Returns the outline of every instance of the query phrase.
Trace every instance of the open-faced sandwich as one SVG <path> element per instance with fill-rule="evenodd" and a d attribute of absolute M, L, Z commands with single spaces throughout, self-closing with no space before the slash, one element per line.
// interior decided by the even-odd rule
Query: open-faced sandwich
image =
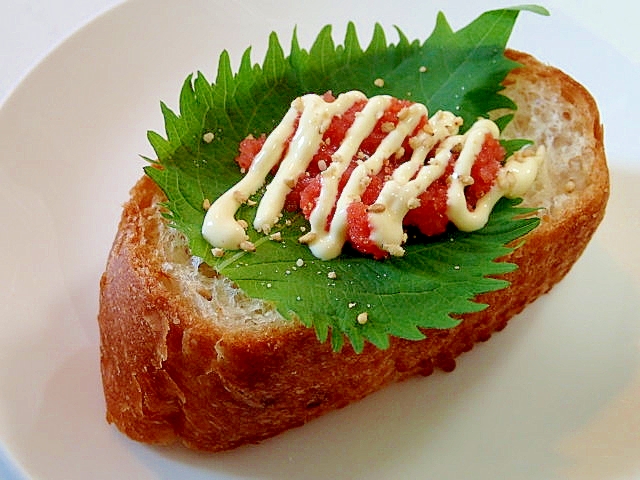
<path fill-rule="evenodd" d="M 378 25 L 367 48 L 361 48 L 353 25 L 349 24 L 343 45 L 335 46 L 327 26 L 308 52 L 300 47 L 294 34 L 288 56 L 272 34 L 263 65 L 252 64 L 248 51 L 234 74 L 227 53 L 221 55 L 216 82 L 210 83 L 201 74 L 187 79 L 180 94 L 179 115 L 162 105 L 167 135 L 148 134 L 157 155 L 130 193 L 101 284 L 100 310 L 101 364 L 108 420 L 133 439 L 156 444 L 182 443 L 194 449 L 218 451 L 265 439 L 357 400 L 396 380 L 455 368 L 455 358 L 504 327 L 508 320 L 562 279 L 581 254 L 605 213 L 609 184 L 599 116 L 595 102 L 584 87 L 560 71 L 525 54 L 504 48 L 517 16 L 524 9 L 546 14 L 539 6 L 490 11 L 455 33 L 441 14 L 428 40 L 411 42 L 399 31 L 399 43 L 389 44 Z"/>

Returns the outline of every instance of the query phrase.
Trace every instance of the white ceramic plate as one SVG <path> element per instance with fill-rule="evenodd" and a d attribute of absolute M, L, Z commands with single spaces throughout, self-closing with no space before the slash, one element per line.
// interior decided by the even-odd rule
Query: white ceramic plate
<path fill-rule="evenodd" d="M 351 406 L 260 444 L 217 455 L 202 455 L 175 448 L 152 448 L 130 441 L 105 423 L 98 359 L 97 301 L 98 283 L 126 193 L 140 175 L 143 163 L 138 154 L 151 155 L 144 133 L 162 130 L 159 100 L 175 106 L 182 80 L 197 69 L 213 80 L 219 52 L 226 47 L 236 61 L 246 46 L 254 45 L 254 58 L 260 61 L 269 31 L 277 30 L 287 44 L 295 24 L 306 47 L 322 25 L 333 22 L 340 41 L 346 19 L 356 20 L 365 39 L 378 20 L 392 33 L 391 25 L 398 25 L 412 38 L 423 38 L 431 31 L 437 10 L 444 10 L 456 29 L 496 3 L 480 1 L 471 9 L 463 1 L 417 2 L 399 8 L 397 2 L 334 2 L 187 0 L 141 0 L 125 3 L 88 25 L 55 50 L 21 84 L 0 109 L 0 186 L 4 285 L 0 293 L 0 477 L 57 479 L 284 478 L 520 478 L 640 478 L 640 256 L 636 247 L 640 231 L 640 217 L 635 206 L 640 170 L 639 96 L 632 86 L 640 84 L 639 66 L 561 9 L 548 18 L 522 13 L 511 43 L 567 70 L 590 88 L 599 101 L 606 130 L 613 185 L 607 218 L 583 257 L 564 281 L 491 340 L 463 356 L 456 371 L 398 384 Z M 633 28 L 623 17 L 622 28 Z"/>

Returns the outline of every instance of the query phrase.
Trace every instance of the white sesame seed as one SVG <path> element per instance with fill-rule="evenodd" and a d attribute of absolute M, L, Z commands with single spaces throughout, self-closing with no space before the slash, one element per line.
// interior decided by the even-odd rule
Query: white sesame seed
<path fill-rule="evenodd" d="M 460 180 L 464 186 L 466 186 L 473 185 L 474 181 L 473 177 L 469 175 L 462 175 L 460 178 Z"/>
<path fill-rule="evenodd" d="M 392 122 L 385 122 L 381 124 L 381 129 L 383 133 L 389 133 L 395 129 L 395 124 Z"/>
<path fill-rule="evenodd" d="M 363 312 L 357 315 L 357 321 L 360 325 L 364 325 L 368 320 L 368 314 L 367 312 Z"/>
<path fill-rule="evenodd" d="M 247 197 L 244 193 L 239 190 L 235 190 L 232 194 L 234 199 L 235 200 L 239 203 L 243 203 L 247 201 Z"/>
<path fill-rule="evenodd" d="M 383 244 L 383 248 L 387 251 L 393 256 L 399 257 L 404 256 L 405 251 L 400 245 L 390 244 Z"/>
<path fill-rule="evenodd" d="M 217 248 L 212 248 L 211 251 L 212 255 L 217 258 L 222 257 L 224 254 L 224 250 L 221 248 L 215 247 Z"/>
<path fill-rule="evenodd" d="M 299 243 L 306 244 L 312 243 L 317 237 L 317 234 L 313 232 L 310 232 L 298 238 Z"/>
<path fill-rule="evenodd" d="M 239 244 L 240 249 L 241 249 L 248 252 L 252 252 L 256 250 L 255 244 L 247 240 L 244 241 Z"/>
<path fill-rule="evenodd" d="M 304 260 L 302 258 L 298 258 L 296 262 L 296 266 L 298 267 L 302 267 L 304 264 Z"/>
<path fill-rule="evenodd" d="M 336 279 L 337 277 L 337 275 L 335 271 L 330 271 L 329 273 L 328 271 L 327 277 L 330 279 Z"/>
<path fill-rule="evenodd" d="M 215 137 L 213 132 L 206 132 L 203 136 L 203 141 L 207 143 L 211 143 L 214 139 L 214 137 Z"/>
<path fill-rule="evenodd" d="M 367 211 L 371 213 L 381 213 L 385 211 L 387 207 L 383 204 L 379 203 L 374 203 L 367 208 Z"/>
<path fill-rule="evenodd" d="M 380 88 L 384 86 L 385 82 L 384 83 L 384 79 L 380 78 L 378 78 L 374 80 L 374 84 L 375 86 Z"/>
<path fill-rule="evenodd" d="M 419 207 L 421 203 L 419 198 L 412 198 L 408 200 L 407 204 L 407 208 L 410 209 L 414 209 Z"/>

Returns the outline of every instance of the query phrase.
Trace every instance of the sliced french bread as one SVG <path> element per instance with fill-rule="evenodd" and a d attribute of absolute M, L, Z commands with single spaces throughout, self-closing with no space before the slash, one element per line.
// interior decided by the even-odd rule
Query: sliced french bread
<path fill-rule="evenodd" d="M 436 369 L 454 370 L 456 357 L 505 327 L 508 320 L 562 279 L 579 257 L 603 217 L 610 188 L 603 146 L 603 133 L 596 104 L 585 88 L 557 69 L 545 65 L 523 53 L 508 50 L 508 56 L 524 65 L 507 76 L 505 93 L 519 105 L 516 116 L 504 133 L 507 138 L 528 138 L 547 148 L 547 158 L 524 204 L 541 208 L 541 223 L 507 259 L 520 267 L 505 276 L 512 284 L 509 288 L 479 296 L 478 300 L 490 306 L 481 312 L 465 315 L 460 325 L 448 330 L 427 330 L 425 341 L 393 340 L 385 351 L 368 344 L 360 355 L 347 346 L 336 354 L 328 343 L 320 343 L 313 330 L 286 320 L 261 300 L 247 298 L 228 280 L 193 262 L 184 238 L 165 224 L 159 205 L 164 195 L 147 176 L 135 185 L 125 206 L 101 285 L 99 316 L 101 364 L 108 420 L 133 439 L 154 444 L 180 443 L 198 450 L 219 451 L 262 440 L 355 401 L 387 385 L 417 374 L 428 375 Z"/>

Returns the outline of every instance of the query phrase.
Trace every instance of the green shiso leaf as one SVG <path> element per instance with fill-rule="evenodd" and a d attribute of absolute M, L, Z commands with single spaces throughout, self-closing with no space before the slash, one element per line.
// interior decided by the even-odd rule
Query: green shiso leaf
<path fill-rule="evenodd" d="M 282 315 L 314 328 L 320 341 L 330 341 L 335 350 L 341 349 L 346 338 L 358 353 L 367 342 L 386 349 L 392 336 L 410 339 L 423 339 L 423 328 L 449 328 L 458 324 L 457 316 L 487 307 L 473 301 L 478 294 L 507 287 L 507 282 L 492 277 L 515 269 L 514 265 L 495 261 L 511 250 L 505 246 L 535 228 L 539 220 L 525 217 L 532 212 L 516 207 L 517 201 L 501 200 L 484 229 L 469 235 L 455 231 L 423 243 L 408 243 L 405 256 L 377 262 L 346 251 L 337 260 L 319 261 L 297 240 L 307 223 L 299 214 L 285 217 L 281 226 L 282 242 L 275 242 L 249 229 L 249 235 L 257 247 L 256 252 L 228 252 L 223 258 L 215 258 L 200 231 L 204 216 L 203 201 L 216 199 L 242 177 L 235 160 L 240 141 L 250 134 L 268 133 L 277 125 L 295 97 L 311 92 L 320 94 L 330 90 L 336 94 L 357 89 L 368 95 L 387 94 L 423 103 L 433 112 L 445 108 L 464 118 L 465 126 L 497 109 L 516 109 L 512 101 L 500 94 L 502 80 L 517 64 L 504 57 L 504 48 L 520 11 L 526 10 L 545 15 L 547 11 L 534 5 L 486 12 L 461 30 L 454 33 L 442 13 L 426 42 L 411 41 L 397 28 L 398 43 L 389 43 L 381 26 L 376 24 L 370 44 L 362 49 L 354 24 L 348 24 L 343 45 L 335 45 L 329 25 L 322 30 L 309 50 L 301 49 L 294 31 L 288 56 L 273 33 L 262 65 L 252 63 L 250 48 L 244 52 L 237 72 L 233 72 L 228 52 L 221 53 L 216 80 L 212 84 L 201 73 L 187 77 L 180 92 L 178 115 L 162 103 L 166 134 L 148 132 L 148 139 L 158 157 L 144 170 L 167 195 L 166 216 L 169 222 L 187 236 L 191 252 L 234 281 L 246 294 L 273 302 Z M 237 215 L 252 224 L 253 208 L 243 207 Z M 526 141 L 504 142 L 508 152 L 520 148 Z M 363 325 L 357 322 L 358 315 L 367 312 L 368 320 Z M 499 121 L 502 128 L 510 120 L 509 114 Z"/>

